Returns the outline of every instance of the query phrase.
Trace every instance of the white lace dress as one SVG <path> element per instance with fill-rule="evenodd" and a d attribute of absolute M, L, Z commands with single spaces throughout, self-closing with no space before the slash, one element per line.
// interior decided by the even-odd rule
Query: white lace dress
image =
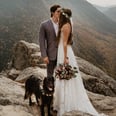
<path fill-rule="evenodd" d="M 90 101 L 88 97 L 82 81 L 78 66 L 78 65 L 75 58 L 71 45 L 68 45 L 67 50 L 67 56 L 69 59 L 69 64 L 72 66 L 76 66 L 78 70 L 79 73 L 78 73 L 76 78 L 73 78 L 69 80 L 62 80 L 56 79 L 55 84 L 54 103 L 53 101 L 53 105 L 55 111 L 56 109 L 58 112 L 57 116 L 61 116 L 66 112 L 74 110 L 78 110 L 88 113 L 92 114 L 94 116 L 100 116 L 95 109 Z M 64 58 L 63 43 L 63 35 L 62 33 L 61 38 L 59 44 L 58 49 L 57 64 L 62 63 L 63 63 Z"/>

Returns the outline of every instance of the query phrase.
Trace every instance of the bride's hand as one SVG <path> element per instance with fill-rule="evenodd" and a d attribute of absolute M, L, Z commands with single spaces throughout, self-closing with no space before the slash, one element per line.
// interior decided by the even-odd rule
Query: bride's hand
<path fill-rule="evenodd" d="M 64 57 L 64 64 L 69 64 L 69 60 L 67 56 L 65 59 Z"/>

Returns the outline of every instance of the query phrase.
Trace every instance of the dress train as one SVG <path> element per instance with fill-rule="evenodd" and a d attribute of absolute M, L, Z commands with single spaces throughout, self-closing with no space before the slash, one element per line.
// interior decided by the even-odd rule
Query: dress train
<path fill-rule="evenodd" d="M 55 84 L 54 103 L 53 101 L 53 105 L 55 111 L 56 109 L 58 112 L 57 116 L 61 116 L 66 112 L 72 111 L 73 110 L 77 110 L 88 113 L 92 114 L 94 116 L 103 116 L 104 114 L 103 115 L 98 113 L 94 107 L 93 106 L 89 99 L 85 89 L 83 83 L 80 73 L 78 65 L 76 61 L 76 59 L 72 49 L 71 45 L 68 45 L 67 48 L 67 55 L 69 59 L 69 64 L 73 67 L 77 67 L 78 71 L 76 78 L 73 78 L 69 80 L 62 80 L 56 79 Z M 63 45 L 63 35 L 62 35 L 60 40 L 58 48 L 57 65 L 61 63 L 63 63 L 64 58 Z"/>

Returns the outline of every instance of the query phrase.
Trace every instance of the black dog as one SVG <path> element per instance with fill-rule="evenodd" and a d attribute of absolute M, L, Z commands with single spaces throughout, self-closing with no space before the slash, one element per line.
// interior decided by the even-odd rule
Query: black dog
<path fill-rule="evenodd" d="M 44 111 L 44 107 L 47 106 L 47 108 L 48 116 L 51 116 L 50 109 L 53 98 L 54 88 L 54 79 L 55 78 L 51 77 L 44 78 L 43 83 L 43 89 L 41 86 L 41 80 L 33 75 L 31 76 L 26 80 L 25 87 L 25 94 L 24 99 L 27 99 L 29 96 L 29 103 L 30 107 L 32 105 L 32 101 L 31 98 L 32 94 L 35 94 L 37 103 L 38 105 L 40 104 L 38 99 L 40 99 L 41 103 L 40 107 L 41 109 L 41 115 L 44 116 L 45 112 Z"/>
<path fill-rule="evenodd" d="M 41 94 L 41 93 L 40 89 L 41 90 L 40 86 L 41 80 L 33 75 L 32 75 L 26 80 L 25 85 L 25 94 L 24 99 L 30 98 L 29 99 L 29 105 L 31 106 L 33 104 L 31 98 L 32 94 L 34 94 L 35 95 L 37 104 L 39 105 L 38 97 L 39 99 Z"/>
<path fill-rule="evenodd" d="M 41 115 L 44 116 L 45 112 L 44 114 L 44 107 L 47 106 L 47 108 L 48 116 L 52 116 L 50 112 L 51 108 L 51 105 L 53 101 L 54 86 L 54 78 L 52 77 L 48 77 L 44 79 L 43 85 L 43 89 L 41 93 L 42 93 L 41 96 L 41 103 L 42 101 L 41 108 Z"/>

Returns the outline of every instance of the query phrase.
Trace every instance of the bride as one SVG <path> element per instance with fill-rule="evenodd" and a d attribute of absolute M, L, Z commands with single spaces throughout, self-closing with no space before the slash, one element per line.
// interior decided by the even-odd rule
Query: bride
<path fill-rule="evenodd" d="M 54 100 L 53 104 L 54 110 L 57 110 L 57 116 L 61 116 L 66 112 L 68 112 L 74 110 L 80 110 L 80 111 L 92 114 L 94 116 L 99 116 L 102 114 L 98 114 L 98 113 L 93 106 L 88 97 L 82 81 L 78 66 L 78 65 L 75 58 L 71 45 L 72 39 L 72 27 L 70 19 L 72 15 L 72 13 L 70 9 L 62 9 L 60 14 L 59 23 L 58 41 L 58 52 L 57 61 L 57 65 L 62 63 L 67 64 L 67 63 L 73 67 L 77 67 L 78 71 L 76 78 L 72 78 L 69 80 L 61 80 L 57 78 L 56 77 L 55 86 Z"/>

